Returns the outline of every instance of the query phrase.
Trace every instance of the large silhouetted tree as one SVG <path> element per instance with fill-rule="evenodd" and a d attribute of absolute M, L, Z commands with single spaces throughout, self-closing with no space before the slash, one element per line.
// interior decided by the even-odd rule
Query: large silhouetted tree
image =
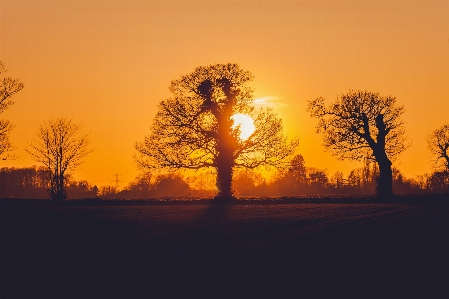
<path fill-rule="evenodd" d="M 297 144 L 296 140 L 289 142 L 282 132 L 282 121 L 269 109 L 254 109 L 252 89 L 246 84 L 254 78 L 250 72 L 243 70 L 236 64 L 217 64 L 198 68 L 191 73 L 171 82 L 169 89 L 173 93 L 172 97 L 161 102 L 151 128 L 151 134 L 142 142 L 136 144 L 136 148 L 139 154 L 135 157 L 139 165 L 146 168 L 174 170 L 181 169 L 194 169 L 211 168 L 216 169 L 217 175 L 216 185 L 219 191 L 217 198 L 232 198 L 232 177 L 234 168 L 239 167 L 253 169 L 260 166 L 280 166 L 293 152 Z M 232 116 L 237 113 L 247 114 L 254 120 L 255 130 L 246 140 L 239 139 L 240 127 L 233 127 Z"/>
<path fill-rule="evenodd" d="M 13 79 L 9 77 L 5 77 L 1 79 L 0 86 L 0 114 L 1 114 L 15 103 L 9 98 L 13 95 L 22 89 L 25 86 L 17 79 Z M 7 120 L 0 119 L 0 160 L 5 160 L 11 157 L 8 153 L 15 149 L 11 143 L 9 138 L 9 134 L 14 127 L 11 123 Z M 3 63 L 0 60 L 0 75 L 7 71 Z"/>
<path fill-rule="evenodd" d="M 446 124 L 440 128 L 435 130 L 428 138 L 428 144 L 430 151 L 431 149 L 432 154 L 435 159 L 435 164 L 437 168 L 441 168 L 442 170 L 449 171 L 449 124 Z"/>
<path fill-rule="evenodd" d="M 391 96 L 382 97 L 377 93 L 363 91 L 352 91 L 342 95 L 327 108 L 324 103 L 324 99 L 320 97 L 308 103 L 308 110 L 312 116 L 319 119 L 316 131 L 324 133 L 324 146 L 340 159 L 363 160 L 367 155 L 378 163 L 380 174 L 378 181 L 377 192 L 378 196 L 392 196 L 392 164 L 391 159 L 406 149 L 404 121 L 400 118 L 404 112 L 404 107 L 396 104 L 396 99 Z"/>
<path fill-rule="evenodd" d="M 81 126 L 72 122 L 72 120 L 64 118 L 53 118 L 43 123 L 39 128 L 37 132 L 37 140 L 32 140 L 27 151 L 34 160 L 43 164 L 49 176 L 49 193 L 52 199 L 57 200 L 64 200 L 67 196 L 65 188 L 66 179 L 66 175 L 73 171 L 82 163 L 85 156 L 92 152 L 88 147 L 90 141 L 89 134 L 81 134 Z"/>

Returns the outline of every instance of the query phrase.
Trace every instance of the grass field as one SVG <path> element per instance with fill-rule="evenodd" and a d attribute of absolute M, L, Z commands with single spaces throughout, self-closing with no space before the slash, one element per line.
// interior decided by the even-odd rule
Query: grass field
<path fill-rule="evenodd" d="M 336 298 L 449 298 L 448 286 L 449 270 L 449 200 L 421 198 L 410 200 L 404 198 L 388 203 L 378 203 L 374 200 L 312 199 L 265 201 L 251 200 L 232 205 L 214 205 L 207 201 L 189 202 L 130 202 L 82 201 L 59 205 L 48 201 L 14 200 L 0 200 L 0 218 L 1 298 L 133 298 L 142 296 L 146 298 L 304 298 L 313 297 Z"/>

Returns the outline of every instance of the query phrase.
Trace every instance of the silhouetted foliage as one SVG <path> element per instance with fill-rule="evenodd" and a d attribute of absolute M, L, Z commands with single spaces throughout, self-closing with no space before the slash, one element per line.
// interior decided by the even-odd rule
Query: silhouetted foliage
<path fill-rule="evenodd" d="M 65 188 L 67 195 L 67 199 L 77 199 L 96 198 L 99 194 L 99 189 L 96 185 L 92 185 L 92 184 L 85 180 L 77 181 L 69 174 L 68 176 L 66 173 L 65 180 Z"/>
<path fill-rule="evenodd" d="M 346 181 L 344 178 L 344 174 L 340 171 L 336 171 L 329 179 L 329 186 L 330 186 L 336 189 L 339 189 L 346 185 Z"/>
<path fill-rule="evenodd" d="M 266 180 L 260 173 L 253 170 L 241 169 L 234 172 L 233 185 L 236 195 L 243 197 L 257 197 L 261 198 L 287 196 L 346 195 L 369 195 L 374 194 L 375 179 L 377 175 L 376 163 L 367 161 L 363 167 L 351 170 L 346 178 L 343 173 L 337 171 L 332 177 L 328 178 L 326 171 L 311 167 L 306 167 L 302 156 L 298 155 L 292 160 L 301 162 L 286 169 L 277 171 L 271 180 Z M 156 175 L 149 173 L 143 173 L 138 176 L 123 190 L 118 190 L 112 186 L 98 187 L 84 180 L 77 181 L 70 175 L 65 176 L 65 187 L 67 194 L 67 199 L 79 199 L 100 197 L 104 199 L 146 199 L 166 197 L 184 197 L 207 198 L 214 197 L 214 188 L 215 174 L 208 172 L 197 174 L 186 179 L 175 173 Z M 48 173 L 44 167 L 33 167 L 25 168 L 0 168 L 0 198 L 24 198 L 43 199 L 48 196 L 47 192 L 50 183 Z M 440 194 L 449 192 L 449 174 L 445 172 L 435 172 L 429 175 L 423 175 L 413 179 L 406 179 L 398 169 L 393 168 L 393 189 L 396 194 L 426 194 L 435 193 Z"/>
<path fill-rule="evenodd" d="M 305 165 L 305 161 L 302 155 L 297 155 L 291 160 L 291 165 L 288 169 L 289 173 L 289 177 L 293 180 L 292 181 L 293 186 L 298 187 L 303 184 L 307 184 L 307 173 L 308 171 Z"/>
<path fill-rule="evenodd" d="M 347 195 L 354 194 L 360 194 L 369 195 L 374 194 L 375 190 L 375 185 L 377 180 L 378 174 L 377 163 L 374 162 L 368 159 L 366 159 L 363 167 L 351 170 L 346 179 L 342 172 L 337 171 L 329 180 L 328 186 L 330 194 L 343 194 Z"/>
<path fill-rule="evenodd" d="M 155 177 L 150 173 L 143 173 L 138 176 L 122 191 L 118 192 L 118 196 L 130 199 L 145 198 L 149 198 L 153 197 L 154 191 L 154 183 Z"/>
<path fill-rule="evenodd" d="M 326 172 L 318 169 L 309 169 L 309 172 L 310 184 L 313 188 L 318 189 L 323 189 L 327 187 L 328 183 L 328 178 Z"/>
<path fill-rule="evenodd" d="M 66 175 L 73 171 L 83 162 L 83 158 L 93 151 L 87 147 L 90 141 L 89 134 L 84 135 L 80 135 L 81 126 L 72 122 L 73 121 L 65 118 L 53 118 L 43 123 L 39 128 L 37 132 L 37 140 L 32 140 L 27 151 L 35 161 L 40 162 L 45 168 L 48 174 L 50 183 L 48 191 L 52 199 L 57 200 L 63 200 L 67 198 L 65 181 Z"/>
<path fill-rule="evenodd" d="M 393 175 L 393 190 L 395 194 L 409 195 L 410 194 L 417 194 L 426 192 L 428 193 L 432 191 L 426 189 L 426 186 L 422 189 L 418 187 L 418 183 L 414 180 L 405 178 L 405 176 L 401 173 L 399 169 L 393 167 L 392 171 Z"/>
<path fill-rule="evenodd" d="M 20 168 L 4 168 L 0 169 L 0 198 L 19 198 L 42 199 L 48 198 L 48 189 L 50 186 L 48 172 L 45 167 L 34 167 Z M 68 199 L 87 198 L 93 198 L 97 196 L 98 192 L 98 188 L 85 181 L 77 181 L 68 175 L 65 181 L 65 186 Z"/>
<path fill-rule="evenodd" d="M 449 171 L 449 124 L 446 124 L 440 128 L 435 130 L 428 138 L 428 145 L 433 157 L 435 160 L 435 165 L 437 169 Z"/>
<path fill-rule="evenodd" d="M 192 188 L 196 190 L 210 190 L 216 193 L 216 172 L 212 170 L 207 170 L 209 171 L 195 171 L 194 175 L 188 177 L 187 180 Z"/>
<path fill-rule="evenodd" d="M 118 198 L 117 195 L 120 192 L 113 186 L 102 186 L 99 188 L 99 192 L 98 195 L 100 198 L 109 199 L 113 199 Z M 138 198 L 142 198 L 144 197 L 140 197 Z"/>
<path fill-rule="evenodd" d="M 364 91 L 350 91 L 339 98 L 327 108 L 324 103 L 324 98 L 319 98 L 309 102 L 308 109 L 312 116 L 318 118 L 317 132 L 324 132 L 324 146 L 334 155 L 341 159 L 361 160 L 368 156 L 379 164 L 378 196 L 388 196 L 392 194 L 392 159 L 406 149 L 404 124 L 401 118 L 405 107 L 396 105 L 396 99 L 391 96 L 383 97 L 376 93 Z"/>
<path fill-rule="evenodd" d="M 150 173 L 144 173 L 136 177 L 123 191 L 118 191 L 114 188 L 110 187 L 102 188 L 100 191 L 100 197 L 105 198 L 114 198 L 137 199 L 169 197 L 176 197 L 189 196 L 192 190 L 189 185 L 179 174 L 171 173 L 155 176 Z"/>
<path fill-rule="evenodd" d="M 217 194 L 216 181 L 216 172 L 211 169 L 209 170 L 195 171 L 194 175 L 187 176 L 186 181 L 189 185 L 191 189 L 191 195 L 195 197 L 202 198 L 209 198 L 213 197 Z"/>
<path fill-rule="evenodd" d="M 433 193 L 448 193 L 449 191 L 449 171 L 435 171 L 428 179 L 428 189 Z"/>
<path fill-rule="evenodd" d="M 17 79 L 13 79 L 9 77 L 3 77 L 0 83 L 0 114 L 1 114 L 15 103 L 9 98 L 13 95 L 23 89 L 24 85 Z M 9 159 L 14 157 L 8 153 L 15 149 L 11 143 L 9 139 L 9 134 L 14 127 L 8 120 L 0 119 L 0 160 L 4 160 Z M 0 60 L 0 74 L 1 74 L 7 71 L 3 63 Z"/>
<path fill-rule="evenodd" d="M 182 177 L 177 174 L 172 173 L 158 176 L 155 183 L 154 192 L 154 197 L 169 197 L 167 196 L 179 197 L 189 195 L 190 191 L 189 185 L 184 181 Z"/>
<path fill-rule="evenodd" d="M 47 198 L 48 175 L 43 167 L 38 168 L 36 167 L 29 167 L 27 168 L 4 168 L 0 169 L 0 198 L 31 198 L 42 199 Z"/>
<path fill-rule="evenodd" d="M 234 173 L 233 181 L 233 185 L 234 191 L 237 195 L 242 196 L 268 196 L 260 192 L 260 188 L 265 184 L 265 181 L 261 174 L 250 170 L 244 169 L 240 169 Z"/>
<path fill-rule="evenodd" d="M 256 110 L 252 105 L 253 101 L 252 89 L 246 85 L 254 77 L 251 73 L 242 69 L 236 64 L 217 64 L 204 67 L 198 67 L 191 73 L 171 82 L 170 89 L 174 96 L 161 102 L 158 111 L 151 128 L 151 134 L 145 138 L 144 142 L 137 143 L 136 148 L 140 155 L 136 156 L 137 162 L 141 167 L 149 169 L 198 169 L 211 168 L 217 170 L 216 182 L 219 198 L 228 198 L 232 196 L 232 177 L 234 168 L 245 168 L 252 169 L 262 166 L 280 166 L 293 152 L 298 143 L 296 140 L 289 142 L 282 132 L 282 121 L 269 109 Z M 254 120 L 255 130 L 252 135 L 245 140 L 239 139 L 240 130 L 238 126 L 233 128 L 232 116 L 238 113 L 247 114 Z"/>
<path fill-rule="evenodd" d="M 328 194 L 330 190 L 329 178 L 325 170 L 323 170 L 311 167 L 306 167 L 304 159 L 302 155 L 296 155 L 292 160 L 291 165 L 287 168 L 279 170 L 274 176 L 274 180 L 269 183 L 275 196 L 290 196 L 305 195 Z"/>

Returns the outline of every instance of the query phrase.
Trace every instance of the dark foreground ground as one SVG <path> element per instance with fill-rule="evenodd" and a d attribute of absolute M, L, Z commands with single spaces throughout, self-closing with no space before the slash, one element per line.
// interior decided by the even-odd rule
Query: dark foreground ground
<path fill-rule="evenodd" d="M 297 298 L 449 298 L 449 200 L 420 198 L 412 201 L 404 199 L 390 203 L 377 203 L 372 200 L 295 200 L 261 203 L 254 201 L 230 205 L 213 205 L 206 202 L 188 203 L 129 204 L 95 202 L 61 205 L 40 201 L 0 200 L 0 226 L 1 298 Z"/>

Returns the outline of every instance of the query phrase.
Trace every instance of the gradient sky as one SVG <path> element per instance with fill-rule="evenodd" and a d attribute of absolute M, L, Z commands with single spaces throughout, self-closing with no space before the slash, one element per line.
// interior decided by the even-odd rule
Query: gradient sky
<path fill-rule="evenodd" d="M 340 162 L 323 149 L 321 136 L 315 133 L 316 120 L 311 118 L 306 111 L 307 101 L 322 96 L 332 102 L 338 95 L 356 89 L 378 92 L 382 95 L 393 95 L 407 109 L 404 118 L 412 146 L 393 163 L 408 177 L 430 172 L 432 167 L 426 141 L 426 136 L 449 120 L 449 1 L 202 1 L 8 1 L 0 0 L 0 58 L 9 70 L 7 75 L 21 80 L 26 87 L 12 98 L 17 103 L 1 116 L 17 125 L 10 137 L 17 147 L 15 161 L 2 161 L 0 167 L 23 167 L 35 164 L 24 150 L 28 141 L 33 138 L 39 124 L 50 117 L 66 116 L 83 125 L 86 132 L 91 131 L 93 152 L 74 176 L 78 179 L 86 179 L 100 186 L 112 184 L 115 173 L 120 173 L 123 187 L 139 173 L 133 158 L 135 141 L 141 141 L 147 135 L 159 102 L 170 95 L 168 88 L 170 81 L 190 72 L 197 66 L 228 62 L 237 63 L 255 75 L 253 83 L 256 98 L 265 98 L 283 120 L 287 134 L 300 137 L 299 152 L 305 157 L 306 165 L 326 169 L 331 176 L 338 169 L 347 175 L 351 169 L 363 165 L 356 162 Z"/>

